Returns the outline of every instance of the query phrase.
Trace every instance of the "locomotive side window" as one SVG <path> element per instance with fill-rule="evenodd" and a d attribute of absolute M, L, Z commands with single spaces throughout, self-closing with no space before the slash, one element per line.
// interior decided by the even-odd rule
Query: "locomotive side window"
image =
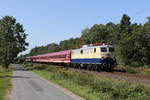
<path fill-rule="evenodd" d="M 96 48 L 94 48 L 94 53 L 96 53 Z"/>
<path fill-rule="evenodd" d="M 109 52 L 114 52 L 114 48 L 113 47 L 109 47 Z"/>
<path fill-rule="evenodd" d="M 105 47 L 101 47 L 101 52 L 107 52 L 107 48 Z"/>
<path fill-rule="evenodd" d="M 83 54 L 83 50 L 81 50 L 81 54 Z"/>

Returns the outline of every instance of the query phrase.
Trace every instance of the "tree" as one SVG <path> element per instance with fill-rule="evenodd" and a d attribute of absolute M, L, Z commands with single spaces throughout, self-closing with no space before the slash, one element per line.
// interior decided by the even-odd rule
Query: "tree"
<path fill-rule="evenodd" d="M 49 44 L 46 46 L 47 50 L 46 52 L 48 53 L 52 52 L 56 52 L 60 50 L 60 49 L 59 45 L 55 43 L 50 43 L 52 44 Z"/>
<path fill-rule="evenodd" d="M 118 28 L 117 36 L 117 40 L 116 44 L 117 42 L 117 47 L 116 51 L 117 53 L 117 57 L 120 61 L 121 63 L 125 65 L 129 64 L 129 60 L 131 57 L 130 52 L 132 48 L 132 42 L 129 40 L 132 40 L 130 36 L 132 35 L 131 32 L 132 34 L 131 30 L 131 26 L 130 17 L 127 15 L 125 14 L 123 15 Z M 127 47 L 131 47 L 130 49 Z"/>
<path fill-rule="evenodd" d="M 10 16 L 7 16 L 3 17 L 0 21 L 0 63 L 3 67 L 8 68 L 9 64 L 13 61 L 16 56 L 17 58 L 18 53 L 22 52 L 22 51 L 26 50 L 26 46 L 28 46 L 28 43 L 26 41 L 27 34 L 25 34 L 25 29 L 24 31 L 23 25 L 19 24 L 21 23 L 16 22 L 16 19 L 14 17 Z"/>
<path fill-rule="evenodd" d="M 87 26 L 86 28 L 82 30 L 81 34 L 81 38 L 87 36 L 90 30 Z"/>
<path fill-rule="evenodd" d="M 119 24 L 118 31 L 117 40 L 120 40 L 127 36 L 128 36 L 129 33 L 131 33 L 131 28 L 130 27 L 131 23 L 130 18 L 128 15 L 124 14 L 122 17 L 121 21 L 120 22 L 120 26 Z"/>
<path fill-rule="evenodd" d="M 84 44 L 82 40 L 78 38 L 73 39 L 75 38 L 71 38 L 67 40 L 65 40 L 60 42 L 59 47 L 60 45 L 60 50 L 68 50 L 77 48 L 82 47 L 80 46 Z"/>
<path fill-rule="evenodd" d="M 86 34 L 82 35 L 82 37 L 86 44 L 95 43 L 99 42 L 102 43 L 111 43 L 112 42 L 111 39 L 110 32 L 111 34 L 110 26 L 108 29 L 106 25 L 100 24 L 96 24 L 92 27 L 91 28 Z"/>

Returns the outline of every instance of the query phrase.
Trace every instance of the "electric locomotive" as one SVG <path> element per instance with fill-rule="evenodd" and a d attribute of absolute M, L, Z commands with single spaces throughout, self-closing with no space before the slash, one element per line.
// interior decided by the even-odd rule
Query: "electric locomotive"
<path fill-rule="evenodd" d="M 72 66 L 76 67 L 80 66 L 80 68 L 91 69 L 100 71 L 98 70 L 112 70 L 116 65 L 116 60 L 114 54 L 114 46 L 111 45 L 106 43 L 94 43 L 96 44 L 85 45 L 81 46 L 83 47 L 78 49 L 72 50 L 71 55 L 71 60 Z"/>

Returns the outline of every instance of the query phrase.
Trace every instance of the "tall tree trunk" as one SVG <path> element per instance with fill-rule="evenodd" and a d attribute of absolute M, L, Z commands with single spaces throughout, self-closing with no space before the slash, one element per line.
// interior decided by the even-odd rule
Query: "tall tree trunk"
<path fill-rule="evenodd" d="M 9 66 L 9 61 L 7 59 L 7 51 L 4 58 L 4 63 L 3 67 L 6 68 L 10 67 Z"/>

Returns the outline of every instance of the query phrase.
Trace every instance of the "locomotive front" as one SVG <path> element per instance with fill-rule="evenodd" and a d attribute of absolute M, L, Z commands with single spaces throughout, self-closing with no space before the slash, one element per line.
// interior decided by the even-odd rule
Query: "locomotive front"
<path fill-rule="evenodd" d="M 117 64 L 114 53 L 114 46 L 110 45 L 104 45 L 97 47 L 99 48 L 100 62 L 102 68 L 105 69 L 113 69 L 116 65 Z"/>

